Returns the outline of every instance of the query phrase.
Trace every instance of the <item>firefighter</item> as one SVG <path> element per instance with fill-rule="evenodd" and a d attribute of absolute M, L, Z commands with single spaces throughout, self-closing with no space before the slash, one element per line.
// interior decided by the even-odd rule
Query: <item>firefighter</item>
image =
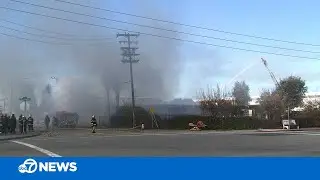
<path fill-rule="evenodd" d="M 4 123 L 3 124 L 4 134 L 6 135 L 8 133 L 9 127 L 9 119 L 6 113 L 3 118 L 4 122 L 3 120 Z"/>
<path fill-rule="evenodd" d="M 11 123 L 12 125 L 11 121 L 11 117 L 6 114 L 5 113 L 5 117 L 8 125 L 7 132 L 10 133 L 12 132 L 12 126 Z"/>
<path fill-rule="evenodd" d="M 96 133 L 97 121 L 94 115 L 93 115 L 91 119 L 92 133 Z"/>
<path fill-rule="evenodd" d="M 24 116 L 20 115 L 18 121 L 19 127 L 19 131 L 22 135 L 23 133 L 23 117 Z"/>
<path fill-rule="evenodd" d="M 0 116 L 2 126 L 1 131 L 4 135 L 6 135 L 8 131 L 8 122 L 6 117 L 4 117 L 6 116 L 2 114 L 1 117 Z"/>
<path fill-rule="evenodd" d="M 4 116 L 5 124 L 6 128 L 5 129 L 6 134 L 7 133 L 11 131 L 11 129 L 9 125 L 10 118 L 9 117 L 6 113 Z"/>
<path fill-rule="evenodd" d="M 34 131 L 34 127 L 33 129 L 34 125 L 34 120 L 31 114 L 30 114 L 27 120 L 28 122 L 28 130 L 29 132 Z"/>
<path fill-rule="evenodd" d="M 2 114 L 0 116 L 0 133 L 3 133 L 3 127 Z"/>
<path fill-rule="evenodd" d="M 141 122 L 141 132 L 144 132 L 145 126 L 144 122 L 142 120 Z"/>
<path fill-rule="evenodd" d="M 24 115 L 23 118 L 23 130 L 25 134 L 27 133 L 28 121 L 28 120 Z"/>
<path fill-rule="evenodd" d="M 10 118 L 10 125 L 9 125 L 11 130 L 10 133 L 15 134 L 16 130 L 15 132 L 16 128 L 16 125 L 17 121 L 16 123 L 17 120 L 14 114 L 12 114 Z"/>
<path fill-rule="evenodd" d="M 48 131 L 49 130 L 50 118 L 47 114 L 45 117 L 45 122 L 46 130 Z"/>
<path fill-rule="evenodd" d="M 58 119 L 54 116 L 52 119 L 52 127 L 55 131 L 56 128 L 58 128 Z"/>

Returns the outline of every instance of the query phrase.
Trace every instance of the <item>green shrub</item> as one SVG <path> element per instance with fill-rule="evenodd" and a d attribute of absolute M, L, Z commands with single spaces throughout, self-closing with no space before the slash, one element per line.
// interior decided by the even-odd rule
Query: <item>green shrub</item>
<path fill-rule="evenodd" d="M 298 115 L 300 116 L 293 117 L 291 118 L 296 120 L 297 124 L 299 124 L 300 128 L 305 128 L 316 127 L 320 127 L 320 118 L 319 116 L 315 116 L 307 115 L 309 116 L 303 115 Z"/>

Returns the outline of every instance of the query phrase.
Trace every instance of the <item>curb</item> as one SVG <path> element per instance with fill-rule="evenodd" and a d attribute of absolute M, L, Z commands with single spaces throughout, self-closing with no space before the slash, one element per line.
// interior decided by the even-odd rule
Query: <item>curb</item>
<path fill-rule="evenodd" d="M 138 129 L 136 129 L 131 128 L 125 129 L 109 128 L 96 128 L 96 130 L 112 131 L 140 131 L 139 127 Z M 71 130 L 69 131 L 76 130 L 86 130 L 91 131 L 91 128 L 89 127 L 87 128 L 59 128 L 56 130 Z"/>
<path fill-rule="evenodd" d="M 283 129 L 259 129 L 255 132 L 295 132 L 304 131 L 300 129 L 293 129 L 289 130 Z"/>
<path fill-rule="evenodd" d="M 21 139 L 35 137 L 41 135 L 40 131 L 39 133 L 29 134 L 31 135 L 19 136 L 4 138 L 0 138 L 0 141 L 5 141 L 17 139 Z"/>

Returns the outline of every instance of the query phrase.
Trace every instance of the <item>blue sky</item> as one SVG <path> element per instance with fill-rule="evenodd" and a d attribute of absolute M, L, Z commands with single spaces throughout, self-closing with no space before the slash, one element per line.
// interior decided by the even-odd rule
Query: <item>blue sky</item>
<path fill-rule="evenodd" d="M 245 34 L 284 40 L 302 42 L 312 44 L 320 44 L 320 40 L 319 36 L 320 28 L 318 24 L 320 1 L 313 0 L 307 1 L 294 1 L 284 0 L 280 1 L 272 0 L 260 0 L 262 1 L 248 0 L 235 1 L 227 0 L 201 0 L 197 1 L 193 0 L 156 0 L 152 1 L 144 0 L 127 0 L 123 1 L 115 0 L 102 1 L 94 0 L 75 1 L 81 3 L 86 3 L 91 2 L 93 6 L 99 4 L 109 9 L 136 14 L 155 16 L 151 11 L 155 9 L 161 13 L 161 17 L 153 17 L 182 23 Z M 199 89 L 214 86 L 218 83 L 223 86 L 231 80 L 234 76 L 247 67 L 251 65 L 253 66 L 234 80 L 244 80 L 250 85 L 251 91 L 251 95 L 258 95 L 263 88 L 272 88 L 274 85 L 268 73 L 260 61 L 261 57 L 267 59 L 270 68 L 275 74 L 277 78 L 281 78 L 291 75 L 298 75 L 306 80 L 310 92 L 320 91 L 320 81 L 318 78 L 320 74 L 320 61 L 316 60 L 302 59 L 226 49 L 217 47 L 184 42 L 178 47 L 183 67 L 180 76 L 179 92 L 175 93 L 177 97 L 194 97 Z M 316 47 L 284 43 L 251 38 L 180 26 L 175 26 L 178 30 L 192 33 L 252 43 L 296 49 L 312 51 L 320 51 L 320 46 Z M 320 59 L 320 54 L 316 54 L 283 50 L 228 42 L 217 40 L 181 35 L 181 38 L 191 40 L 246 49 L 318 58 Z M 226 87 L 231 88 L 233 81 Z M 153 7 L 150 11 L 147 7 Z"/>
<path fill-rule="evenodd" d="M 167 0 L 161 1 L 152 1 L 154 6 L 156 6 L 170 18 L 167 20 L 188 24 L 244 34 L 266 37 L 276 39 L 315 44 L 320 44 L 319 34 L 320 28 L 318 24 L 320 1 L 313 0 L 307 1 L 293 1 L 285 0 L 281 1 L 273 0 L 243 0 L 239 1 L 223 0 L 177 0 L 173 1 Z M 194 96 L 197 89 L 210 86 L 214 86 L 218 83 L 223 85 L 230 81 L 236 74 L 252 64 L 256 64 L 234 80 L 244 80 L 251 86 L 251 95 L 258 95 L 263 88 L 272 88 L 274 85 L 268 73 L 260 61 L 261 57 L 267 59 L 270 68 L 275 74 L 277 78 L 281 78 L 291 75 L 298 75 L 305 79 L 309 87 L 309 91 L 320 91 L 320 81 L 318 77 L 320 74 L 320 61 L 316 60 L 302 59 L 258 53 L 240 51 L 220 48 L 212 46 L 199 45 L 187 43 L 183 43 L 180 52 L 184 62 L 185 70 L 181 76 L 180 91 L 176 97 L 187 97 Z M 252 43 L 311 51 L 320 51 L 320 46 L 316 47 L 277 42 L 232 35 L 205 30 L 180 27 L 182 31 Z M 229 46 L 240 48 L 309 57 L 320 58 L 319 54 L 292 51 L 262 47 L 233 43 L 216 40 L 194 37 L 186 37 L 192 40 Z M 130 8 L 120 7 L 118 1 L 113 4 L 115 9 L 121 10 L 125 10 L 139 14 L 138 8 L 133 0 L 129 4 Z M 231 88 L 233 82 L 227 86 Z"/>
<path fill-rule="evenodd" d="M 269 1 L 224 1 L 203 1 L 199 3 L 195 1 L 188 1 L 184 8 L 179 8 L 181 13 L 187 15 L 180 21 L 191 24 L 240 33 L 286 40 L 303 42 L 315 44 L 320 44 L 319 39 L 319 27 L 317 23 L 319 15 L 318 9 L 320 2 L 314 1 L 277 1 L 273 0 Z M 237 80 L 246 80 L 250 85 L 253 95 L 259 94 L 259 89 L 264 88 L 272 87 L 273 84 L 267 72 L 259 61 L 261 56 L 269 60 L 269 65 L 278 78 L 284 77 L 291 74 L 301 75 L 307 81 L 310 91 L 316 91 L 318 87 L 319 82 L 317 78 L 319 74 L 319 62 L 314 60 L 300 59 L 246 52 L 210 47 L 212 57 L 204 61 L 210 66 L 215 66 L 215 63 L 223 69 L 222 75 L 211 73 L 214 76 L 209 76 L 207 81 L 202 82 L 204 86 L 211 83 L 218 82 L 222 84 L 229 81 L 235 74 L 253 62 L 257 61 L 257 64 L 237 78 Z M 260 44 L 307 50 L 320 51 L 319 46 L 318 48 L 261 40 L 238 36 L 232 36 L 224 34 L 211 32 L 204 32 L 206 35 L 222 37 Z M 210 41 L 213 43 L 238 47 L 242 48 L 281 53 L 312 57 L 319 57 L 319 54 L 312 54 L 257 47 L 239 44 Z M 189 86 L 193 84 L 187 83 L 188 76 L 186 72 L 184 85 Z M 219 63 L 215 62 L 214 57 L 225 62 Z M 191 47 L 186 45 L 186 49 Z M 193 52 L 197 54 L 202 52 Z M 197 69 L 196 71 L 201 71 L 201 69 Z"/>

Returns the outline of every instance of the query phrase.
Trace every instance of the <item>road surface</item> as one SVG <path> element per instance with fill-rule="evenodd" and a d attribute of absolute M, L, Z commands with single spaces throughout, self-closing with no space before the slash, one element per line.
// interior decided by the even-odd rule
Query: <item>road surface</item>
<path fill-rule="evenodd" d="M 180 131 L 159 131 L 155 132 L 147 131 L 143 133 L 126 132 L 124 131 L 117 132 L 108 130 L 101 130 L 95 134 L 91 134 L 89 130 L 82 129 L 76 130 L 60 130 L 54 133 L 41 135 L 41 136 L 13 141 L 0 141 L 0 155 L 3 156 L 90 156 L 320 156 L 320 131 L 288 132 L 267 132 L 245 131 L 224 132 L 204 131 L 200 132 Z"/>

